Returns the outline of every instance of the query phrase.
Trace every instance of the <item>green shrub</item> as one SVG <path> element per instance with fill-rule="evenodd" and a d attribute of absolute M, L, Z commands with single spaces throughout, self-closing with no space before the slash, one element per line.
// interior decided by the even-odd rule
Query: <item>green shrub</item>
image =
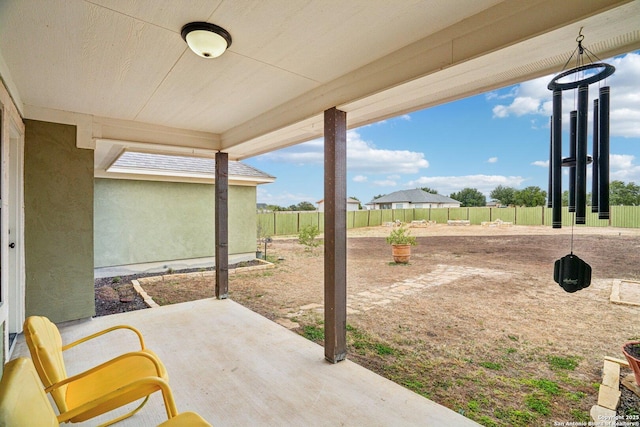
<path fill-rule="evenodd" d="M 417 244 L 415 236 L 411 236 L 409 231 L 404 224 L 399 227 L 392 230 L 390 234 L 386 239 L 387 243 L 394 245 L 401 245 L 408 244 L 413 246 Z"/>
<path fill-rule="evenodd" d="M 318 227 L 313 225 L 308 225 L 301 228 L 298 235 L 298 242 L 303 245 L 306 246 L 306 250 L 311 250 L 321 244 L 321 241 L 317 237 L 320 233 Z"/>

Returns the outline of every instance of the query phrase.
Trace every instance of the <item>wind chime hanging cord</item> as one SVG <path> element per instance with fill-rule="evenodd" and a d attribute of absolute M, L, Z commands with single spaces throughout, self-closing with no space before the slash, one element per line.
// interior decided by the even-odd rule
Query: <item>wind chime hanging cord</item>
<path fill-rule="evenodd" d="M 570 192 L 569 211 L 573 216 L 571 223 L 571 253 L 556 261 L 554 268 L 554 280 L 567 292 L 575 292 L 590 285 L 591 275 L 591 267 L 573 253 L 575 224 L 586 224 L 586 169 L 589 159 L 593 161 L 592 194 L 592 212 L 597 211 L 600 219 L 609 219 L 608 183 L 609 179 L 609 87 L 601 87 L 599 91 L 599 99 L 594 101 L 594 150 L 592 159 L 587 154 L 588 90 L 590 84 L 598 82 L 615 73 L 615 67 L 605 63 L 594 63 L 594 58 L 599 59 L 581 44 L 584 39 L 581 28 L 576 41 L 578 45 L 564 66 L 561 73 L 552 79 L 547 88 L 553 91 L 553 113 L 551 117 L 549 186 L 553 228 L 562 228 L 562 166 L 570 167 Z M 570 157 L 562 159 L 562 90 L 578 89 L 576 110 L 571 112 L 570 127 Z M 569 70 L 564 70 L 575 55 L 577 50 L 576 66 Z M 571 75 L 575 77 L 574 81 L 561 84 L 560 80 Z M 599 68 L 601 70 L 588 77 L 586 71 Z M 592 63 L 587 64 L 583 62 L 585 54 Z"/>
<path fill-rule="evenodd" d="M 563 70 L 576 55 L 576 67 L 562 72 L 553 78 L 547 88 L 553 91 L 553 113 L 551 119 L 550 181 L 549 186 L 552 211 L 552 227 L 562 228 L 562 203 L 561 170 L 562 166 L 569 166 L 571 170 L 570 195 L 570 212 L 575 210 L 576 214 L 571 223 L 586 224 L 586 167 L 589 160 L 587 153 L 588 91 L 589 85 L 607 78 L 615 72 L 615 67 L 605 63 L 584 63 L 585 56 L 592 61 L 599 58 L 581 44 L 585 37 L 580 33 L 576 39 L 578 45 L 564 65 Z M 598 158 L 598 163 L 594 163 L 594 177 L 598 178 L 598 196 L 608 192 L 608 87 L 600 89 L 601 94 L 598 123 L 600 124 L 597 134 L 600 142 L 598 148 L 602 155 L 595 153 L 592 159 Z M 578 88 L 578 99 L 577 103 L 575 141 L 571 143 L 572 152 L 570 158 L 562 159 L 562 91 Z M 594 199 L 591 205 L 598 206 L 600 219 L 608 219 L 608 197 L 596 199 L 596 195 L 592 193 Z M 585 71 L 599 69 L 597 73 L 585 77 Z M 561 82 L 562 78 L 574 75 L 574 81 Z M 607 108 L 602 107 L 603 103 L 607 104 Z M 574 135 L 572 129 L 572 140 Z"/>

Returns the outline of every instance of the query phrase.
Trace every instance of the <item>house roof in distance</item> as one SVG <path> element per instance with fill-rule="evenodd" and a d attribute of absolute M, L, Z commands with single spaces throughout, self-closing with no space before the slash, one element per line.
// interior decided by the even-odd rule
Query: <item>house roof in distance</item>
<path fill-rule="evenodd" d="M 360 202 L 359 200 L 352 198 L 347 198 L 346 201 L 349 204 L 359 204 Z M 324 203 L 324 199 L 322 199 L 318 201 L 315 203 L 318 204 Z"/>
<path fill-rule="evenodd" d="M 215 179 L 215 159 L 203 157 L 151 153 L 132 151 L 123 151 L 107 170 L 107 173 L 121 178 L 139 175 L 138 179 L 150 179 L 162 177 L 166 180 L 186 181 L 195 180 L 204 180 L 210 182 Z M 273 182 L 276 178 L 247 164 L 236 161 L 229 161 L 228 166 L 229 180 L 253 182 L 255 184 Z"/>
<path fill-rule="evenodd" d="M 420 203 L 460 203 L 460 202 L 449 197 L 438 194 L 434 194 L 426 192 L 420 189 L 413 189 L 411 190 L 401 190 L 380 197 L 371 201 L 367 204 L 394 203 L 400 203 L 404 202 L 413 204 Z"/>

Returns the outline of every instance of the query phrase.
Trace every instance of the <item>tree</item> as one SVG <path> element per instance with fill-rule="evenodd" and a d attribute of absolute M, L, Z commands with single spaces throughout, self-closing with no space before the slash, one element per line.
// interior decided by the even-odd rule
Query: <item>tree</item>
<path fill-rule="evenodd" d="M 516 188 L 499 185 L 490 193 L 490 197 L 494 200 L 499 201 L 502 205 L 506 206 L 515 204 L 515 195 L 517 191 Z"/>
<path fill-rule="evenodd" d="M 311 251 L 322 243 L 321 239 L 317 239 L 317 237 L 320 233 L 318 227 L 313 225 L 309 225 L 302 227 L 299 231 L 298 238 L 298 242 L 305 246 L 305 251 Z"/>
<path fill-rule="evenodd" d="M 380 194 L 375 196 L 374 196 L 372 200 L 375 200 L 382 197 L 386 195 L 387 194 Z"/>
<path fill-rule="evenodd" d="M 305 201 L 298 203 L 293 210 L 300 211 L 311 211 L 316 210 L 316 208 L 312 203 Z"/>
<path fill-rule="evenodd" d="M 618 205 L 636 206 L 640 205 L 640 187 L 633 182 L 629 182 L 628 184 L 618 180 L 610 181 L 609 188 L 609 204 L 613 206 Z M 562 195 L 563 206 L 568 206 L 569 192 L 565 190 Z M 592 198 L 591 193 L 587 193 L 587 205 L 591 205 Z"/>
<path fill-rule="evenodd" d="M 461 207 L 467 207 L 486 206 L 486 197 L 480 192 L 474 188 L 463 188 L 460 192 L 456 193 L 452 193 L 449 197 L 461 202 Z"/>
<path fill-rule="evenodd" d="M 616 180 L 611 182 L 609 187 L 610 193 L 610 205 L 624 205 L 635 206 L 640 205 L 640 187 L 633 182 L 630 182 L 626 185 L 621 181 Z"/>
<path fill-rule="evenodd" d="M 539 186 L 529 186 L 522 190 L 517 191 L 515 194 L 515 204 L 519 206 L 528 206 L 526 207 L 542 206 L 546 204 L 546 192 L 541 190 Z"/>
<path fill-rule="evenodd" d="M 428 193 L 435 194 L 439 194 L 437 190 L 429 188 L 430 187 L 422 187 L 421 190 L 426 192 Z"/>
<path fill-rule="evenodd" d="M 562 206 L 569 206 L 569 192 L 570 191 L 566 190 L 562 192 Z M 591 206 L 592 202 L 592 193 L 590 192 L 586 194 L 586 204 L 587 206 Z M 550 194 L 549 197 L 553 197 Z"/>

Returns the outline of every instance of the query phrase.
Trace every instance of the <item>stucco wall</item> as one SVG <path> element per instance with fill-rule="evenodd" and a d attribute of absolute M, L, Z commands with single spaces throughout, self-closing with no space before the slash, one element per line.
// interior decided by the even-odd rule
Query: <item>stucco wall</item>
<path fill-rule="evenodd" d="M 93 151 L 76 148 L 76 127 L 67 125 L 29 120 L 25 120 L 24 192 L 25 202 L 25 257 L 26 279 L 26 315 L 45 315 L 55 322 L 89 317 L 95 315 L 93 264 Z"/>
<path fill-rule="evenodd" d="M 95 248 L 95 268 L 214 256 L 214 185 L 203 184 L 105 179 L 95 179 L 95 226 L 94 230 Z M 256 251 L 256 188 L 247 186 L 229 186 L 229 255 Z"/>

